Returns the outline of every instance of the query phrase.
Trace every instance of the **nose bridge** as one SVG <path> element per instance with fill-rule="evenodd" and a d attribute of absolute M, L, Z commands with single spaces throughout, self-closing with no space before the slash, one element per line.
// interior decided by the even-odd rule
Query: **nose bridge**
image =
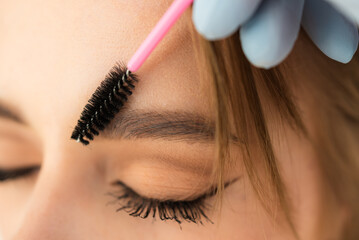
<path fill-rule="evenodd" d="M 89 170 L 79 165 L 81 160 L 73 154 L 65 156 L 61 156 L 59 151 L 53 151 L 45 155 L 43 161 L 43 165 L 32 193 L 21 219 L 21 223 L 12 240 L 26 240 L 41 239 L 52 240 L 63 239 L 85 239 L 97 239 L 101 239 L 93 236 L 99 235 L 95 232 L 90 233 L 88 232 L 99 230 L 92 226 L 87 216 L 96 215 L 93 211 L 97 211 L 94 208 L 90 207 L 91 201 L 87 201 L 91 193 L 91 183 L 86 175 Z"/>

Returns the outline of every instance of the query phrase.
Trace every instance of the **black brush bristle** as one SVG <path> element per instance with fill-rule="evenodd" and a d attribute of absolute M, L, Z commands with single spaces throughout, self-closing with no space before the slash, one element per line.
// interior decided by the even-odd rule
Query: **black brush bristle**
<path fill-rule="evenodd" d="M 124 105 L 130 95 L 132 95 L 132 91 L 135 87 L 134 83 L 138 81 L 136 75 L 132 73 L 125 67 L 123 65 L 117 64 L 110 72 L 88 101 L 82 112 L 79 120 L 72 133 L 71 138 L 86 145 L 87 145 L 102 131 L 106 128 L 111 121 Z"/>

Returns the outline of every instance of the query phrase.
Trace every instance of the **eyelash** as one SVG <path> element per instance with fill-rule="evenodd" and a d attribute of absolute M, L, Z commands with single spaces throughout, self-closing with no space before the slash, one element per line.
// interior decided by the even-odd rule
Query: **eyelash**
<path fill-rule="evenodd" d="M 169 220 L 174 221 L 181 225 L 184 221 L 197 224 L 199 223 L 203 225 L 203 219 L 207 222 L 213 223 L 205 213 L 209 207 L 205 202 L 206 199 L 215 195 L 216 193 L 216 188 L 208 193 L 201 196 L 196 199 L 188 201 L 179 201 L 167 200 L 163 201 L 161 200 L 143 197 L 138 194 L 133 190 L 118 180 L 114 185 L 120 186 L 123 191 L 111 193 L 108 194 L 116 199 L 112 203 L 118 203 L 122 206 L 115 211 L 124 211 L 133 217 L 138 217 L 145 219 L 152 216 L 155 220 L 157 216 L 161 221 L 165 221 Z"/>
<path fill-rule="evenodd" d="M 0 168 L 0 183 L 3 182 L 8 181 L 12 181 L 16 180 L 20 178 L 24 178 L 31 175 L 32 174 L 40 169 L 39 167 L 34 166 L 32 167 L 28 167 L 11 170 L 1 170 Z"/>

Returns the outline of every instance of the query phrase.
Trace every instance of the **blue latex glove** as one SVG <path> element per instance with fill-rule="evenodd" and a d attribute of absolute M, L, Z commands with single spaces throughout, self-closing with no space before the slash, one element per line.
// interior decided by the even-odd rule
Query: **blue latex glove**
<path fill-rule="evenodd" d="M 356 0 L 195 0 L 193 8 L 193 19 L 195 26 L 199 33 L 209 40 L 215 40 L 224 38 L 234 33 L 240 27 L 240 38 L 244 53 L 252 64 L 258 67 L 266 68 L 270 68 L 278 64 L 284 60 L 290 52 L 298 36 L 301 24 L 318 47 L 329 57 L 340 62 L 346 63 L 351 60 L 358 47 L 358 31 L 354 23 L 347 18 L 332 6 L 328 1 L 334 2 L 347 1 L 358 1 Z"/>
<path fill-rule="evenodd" d="M 351 18 L 354 22 L 356 22 L 359 27 L 359 1 L 357 0 L 327 0 L 325 1 L 329 2 L 339 10 L 344 13 L 347 17 Z"/>

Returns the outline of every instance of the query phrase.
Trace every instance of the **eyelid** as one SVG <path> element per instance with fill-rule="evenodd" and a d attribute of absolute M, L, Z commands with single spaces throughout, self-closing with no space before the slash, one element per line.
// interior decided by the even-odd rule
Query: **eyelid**
<path fill-rule="evenodd" d="M 173 199 L 158 199 L 144 196 L 137 192 L 133 189 L 127 185 L 123 182 L 119 180 L 116 181 L 111 184 L 111 185 L 119 187 L 121 187 L 126 191 L 130 192 L 130 193 L 135 195 L 145 200 L 163 201 L 190 201 L 200 199 L 206 197 L 207 197 L 208 193 L 207 192 L 199 196 L 193 197 L 190 199 L 183 199 L 179 200 Z"/>
<path fill-rule="evenodd" d="M 129 191 L 134 194 L 141 198 L 148 200 L 163 201 L 193 201 L 197 200 L 211 197 L 215 196 L 218 190 L 218 188 L 213 186 L 211 187 L 206 191 L 201 194 L 202 195 L 192 197 L 189 199 L 183 199 L 179 200 L 173 199 L 162 199 L 148 198 L 150 197 L 143 196 L 127 185 L 123 182 L 119 180 L 116 180 L 110 185 L 115 186 L 119 186 L 128 191 Z M 236 178 L 234 179 L 229 181 L 224 184 L 224 188 L 226 188 L 230 185 L 237 181 L 240 178 Z"/>

